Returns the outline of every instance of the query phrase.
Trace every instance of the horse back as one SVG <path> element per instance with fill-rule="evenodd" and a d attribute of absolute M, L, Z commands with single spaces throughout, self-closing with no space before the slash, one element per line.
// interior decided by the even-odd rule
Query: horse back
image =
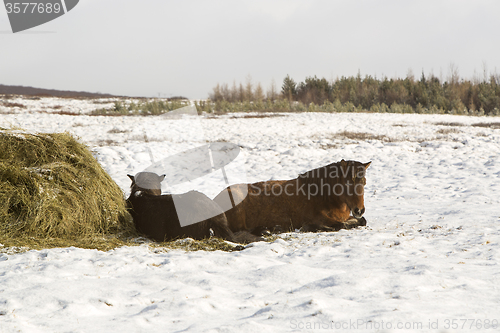
<path fill-rule="evenodd" d="M 307 201 L 302 194 L 297 192 L 297 179 L 286 181 L 269 181 L 250 184 L 242 184 L 232 185 L 220 193 L 214 200 L 217 204 L 222 201 L 230 194 L 237 205 L 225 212 L 230 227 L 232 231 L 249 230 L 259 227 L 265 227 L 272 228 L 278 225 L 285 230 L 292 230 L 296 228 L 300 228 L 308 218 L 311 218 L 312 211 L 309 207 L 311 203 Z"/>

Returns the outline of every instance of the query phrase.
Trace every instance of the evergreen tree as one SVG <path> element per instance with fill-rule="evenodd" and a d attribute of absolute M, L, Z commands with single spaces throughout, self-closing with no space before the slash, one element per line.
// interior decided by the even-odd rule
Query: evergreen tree
<path fill-rule="evenodd" d="M 297 85 L 293 79 L 288 75 L 287 75 L 283 81 L 282 89 L 282 93 L 284 97 L 289 99 L 290 100 L 294 99 L 296 97 L 297 93 Z"/>

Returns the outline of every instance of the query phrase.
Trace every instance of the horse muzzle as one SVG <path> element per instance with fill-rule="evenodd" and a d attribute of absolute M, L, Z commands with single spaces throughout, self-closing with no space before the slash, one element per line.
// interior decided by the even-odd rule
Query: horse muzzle
<path fill-rule="evenodd" d="M 352 210 L 352 215 L 357 218 L 361 218 L 365 211 L 365 210 L 364 206 L 360 211 L 360 209 L 356 207 L 356 208 Z"/>

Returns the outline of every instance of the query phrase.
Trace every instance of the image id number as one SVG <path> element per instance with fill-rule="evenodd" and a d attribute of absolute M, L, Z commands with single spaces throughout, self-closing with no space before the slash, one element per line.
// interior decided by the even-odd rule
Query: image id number
<path fill-rule="evenodd" d="M 28 3 L 22 2 L 24 3 L 7 3 L 5 4 L 8 14 L 15 13 L 32 13 L 30 14 L 37 13 L 49 13 L 47 14 L 54 13 L 59 13 L 61 10 L 61 5 L 58 3 L 53 4 L 51 3 Z"/>

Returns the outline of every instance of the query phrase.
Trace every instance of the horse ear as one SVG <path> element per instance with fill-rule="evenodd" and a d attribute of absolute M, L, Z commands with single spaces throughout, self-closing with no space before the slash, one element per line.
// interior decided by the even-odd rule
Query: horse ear
<path fill-rule="evenodd" d="M 127 174 L 127 176 L 132 180 L 130 181 L 135 182 L 135 179 L 133 175 Z"/>
<path fill-rule="evenodd" d="M 371 161 L 365 164 L 364 165 L 365 169 L 367 169 L 369 167 L 372 162 Z"/>

